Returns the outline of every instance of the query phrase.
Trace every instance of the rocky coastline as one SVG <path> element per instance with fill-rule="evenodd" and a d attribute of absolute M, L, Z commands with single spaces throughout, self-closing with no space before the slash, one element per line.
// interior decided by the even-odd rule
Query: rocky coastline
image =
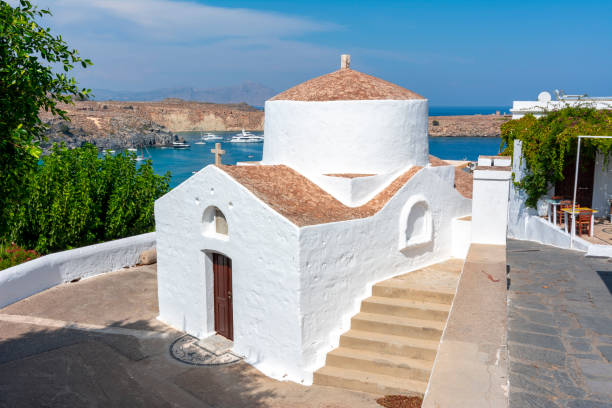
<path fill-rule="evenodd" d="M 175 132 L 190 131 L 212 132 L 217 131 L 239 131 L 243 129 L 254 131 L 263 131 L 264 123 L 264 112 L 246 104 L 220 104 L 184 101 L 179 99 L 167 99 L 160 102 L 79 101 L 69 105 L 62 105 L 61 108 L 67 111 L 71 121 L 65 121 L 51 115 L 47 112 L 41 112 L 41 120 L 49 125 L 45 135 L 47 140 L 41 145 L 46 152 L 54 143 L 63 143 L 72 148 L 88 143 L 94 144 L 101 149 L 121 149 L 148 146 L 166 146 L 183 139 Z M 511 119 L 508 115 L 472 115 L 470 116 L 437 116 L 429 117 L 429 136 L 434 137 L 500 137 L 500 125 Z"/>

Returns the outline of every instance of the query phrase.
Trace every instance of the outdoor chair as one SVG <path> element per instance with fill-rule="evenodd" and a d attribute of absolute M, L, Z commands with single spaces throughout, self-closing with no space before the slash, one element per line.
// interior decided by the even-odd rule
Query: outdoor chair
<path fill-rule="evenodd" d="M 591 217 L 594 215 L 589 211 L 581 211 L 578 215 L 576 221 L 576 226 L 579 236 L 582 236 L 584 230 L 589 236 L 591 233 Z"/>
<path fill-rule="evenodd" d="M 571 209 L 572 207 L 572 202 L 568 200 L 563 200 L 558 207 L 557 212 L 557 219 L 559 223 L 560 226 L 563 221 L 564 213 L 562 210 L 565 209 Z M 576 207 L 578 207 L 578 204 L 576 204 Z"/>

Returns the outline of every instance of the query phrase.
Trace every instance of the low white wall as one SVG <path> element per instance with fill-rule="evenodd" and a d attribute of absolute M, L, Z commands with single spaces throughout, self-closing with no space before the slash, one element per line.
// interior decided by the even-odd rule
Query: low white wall
<path fill-rule="evenodd" d="M 328 352 L 338 346 L 340 335 L 349 329 L 351 317 L 359 311 L 362 300 L 371 295 L 371 286 L 384 279 L 450 258 L 453 253 L 453 219 L 471 214 L 471 200 L 464 198 L 453 188 L 454 170 L 453 166 L 425 168 L 411 178 L 379 212 L 368 218 L 305 227 L 300 230 L 300 254 L 299 258 L 301 287 L 300 306 L 302 331 L 303 369 L 309 376 L 305 383 L 310 383 L 313 371 L 323 366 Z M 416 195 L 427 201 L 433 222 L 433 233 L 430 241 L 398 250 L 403 211 Z"/>
<path fill-rule="evenodd" d="M 0 308 L 54 286 L 80 278 L 85 278 L 112 271 L 137 264 L 142 252 L 155 246 L 156 242 L 156 232 L 149 233 L 47 255 L 7 269 L 0 270 Z"/>
<path fill-rule="evenodd" d="M 344 173 L 383 174 L 392 172 L 410 165 L 424 166 L 428 164 L 428 100 L 414 100 L 361 100 L 314 102 L 281 100 L 267 101 L 265 105 L 265 139 L 262 164 L 285 164 L 304 174 L 327 174 Z"/>

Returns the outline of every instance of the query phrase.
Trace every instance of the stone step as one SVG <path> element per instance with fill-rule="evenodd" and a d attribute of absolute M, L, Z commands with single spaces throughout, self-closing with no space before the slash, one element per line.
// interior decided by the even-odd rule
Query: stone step
<path fill-rule="evenodd" d="M 406 337 L 439 341 L 441 337 L 444 326 L 444 322 L 385 315 L 360 312 L 351 319 L 351 328 L 357 330 L 368 332 L 374 332 Z"/>
<path fill-rule="evenodd" d="M 446 321 L 450 309 L 450 305 L 446 304 L 428 302 L 424 301 L 417 301 L 409 299 L 373 296 L 362 301 L 361 312 L 382 314 L 403 317 L 441 321 Z"/>
<path fill-rule="evenodd" d="M 427 382 L 421 381 L 409 380 L 381 374 L 375 374 L 342 368 L 325 366 L 314 373 L 314 383 L 321 385 L 330 386 L 382 395 L 396 395 L 400 394 L 409 395 L 423 395 L 427 386 Z"/>
<path fill-rule="evenodd" d="M 326 366 L 357 370 L 403 378 L 427 382 L 433 365 L 432 361 L 413 359 L 405 357 L 343 347 L 340 347 L 327 354 L 326 362 Z"/>
<path fill-rule="evenodd" d="M 417 289 L 405 284 L 400 279 L 391 279 L 380 283 L 373 286 L 372 291 L 372 295 L 378 297 L 383 297 L 400 298 L 433 303 L 437 303 L 450 305 L 454 297 L 455 291 L 437 291 L 421 289 Z"/>
<path fill-rule="evenodd" d="M 392 335 L 373 332 L 366 332 L 352 329 L 340 336 L 340 346 L 354 349 L 371 351 L 381 353 L 401 356 L 414 359 L 434 361 L 439 341 L 413 338 Z"/>

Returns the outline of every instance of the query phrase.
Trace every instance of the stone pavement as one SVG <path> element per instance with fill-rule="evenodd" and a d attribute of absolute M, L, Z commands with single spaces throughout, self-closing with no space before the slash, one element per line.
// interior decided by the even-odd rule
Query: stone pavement
<path fill-rule="evenodd" d="M 510 285 L 508 299 L 508 348 L 510 364 L 509 391 L 510 408 L 561 408 L 612 407 L 612 264 L 606 259 L 584 257 L 583 253 L 546 246 L 526 241 L 508 240 L 507 259 L 510 269 Z"/>
<path fill-rule="evenodd" d="M 157 305 L 156 269 L 153 265 L 121 270 L 52 288 L 0 310 L 0 407 L 208 407 L 223 408 L 256 407 L 342 408 L 377 407 L 374 395 L 319 386 L 306 387 L 293 383 L 276 381 L 266 377 L 248 364 L 241 362 L 220 366 L 194 366 L 177 361 L 168 353 L 172 342 L 183 335 L 155 319 L 158 313 Z"/>

